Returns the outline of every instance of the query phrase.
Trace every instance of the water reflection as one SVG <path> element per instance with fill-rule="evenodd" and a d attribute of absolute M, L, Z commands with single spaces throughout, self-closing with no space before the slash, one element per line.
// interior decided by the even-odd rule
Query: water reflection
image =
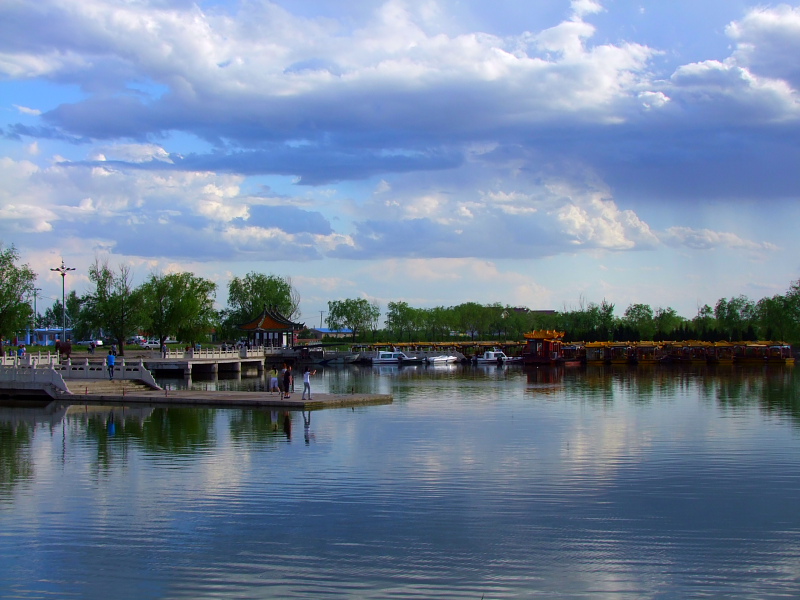
<path fill-rule="evenodd" d="M 457 366 L 451 369 L 319 369 L 319 385 L 336 391 L 389 389 L 396 397 L 393 405 L 309 412 L 169 407 L 51 407 L 0 411 L 0 589 L 13 589 L 16 597 L 149 598 L 205 597 L 458 598 L 565 597 L 572 598 L 799 597 L 800 523 L 794 501 L 800 491 L 800 439 L 797 435 L 797 380 L 793 370 L 636 368 L 536 369 Z M 258 387 L 263 379 L 243 377 L 237 384 Z"/>
<path fill-rule="evenodd" d="M 522 380 L 525 394 L 534 397 L 549 397 L 560 401 L 607 404 L 617 402 L 646 404 L 692 393 L 726 411 L 756 406 L 765 414 L 791 417 L 793 423 L 800 424 L 800 397 L 794 367 L 773 367 L 696 366 L 692 368 L 592 366 L 585 368 L 543 367 L 528 369 L 512 367 L 450 365 L 446 368 L 415 366 L 404 367 L 363 367 L 318 369 L 318 390 L 340 393 L 384 391 L 390 393 L 418 384 L 436 389 L 437 382 L 450 383 L 468 391 L 475 382 L 514 387 Z M 0 481 L 9 482 L 30 476 L 32 467 L 26 451 L 37 429 L 55 432 L 66 421 L 70 435 L 83 437 L 96 443 L 98 460 L 107 466 L 112 457 L 108 446 L 113 442 L 123 448 L 133 442 L 150 452 L 176 455 L 203 452 L 217 444 L 215 410 L 190 407 L 151 408 L 68 406 L 54 402 L 44 407 L 0 406 Z M 292 431 L 292 411 L 238 410 L 230 421 L 230 436 L 238 443 L 255 445 L 281 438 L 290 439 Z M 160 381 L 167 385 L 181 381 L 183 385 L 203 389 L 262 390 L 266 379 L 258 377 L 234 377 Z M 310 416 L 302 414 L 306 441 L 310 438 Z"/>

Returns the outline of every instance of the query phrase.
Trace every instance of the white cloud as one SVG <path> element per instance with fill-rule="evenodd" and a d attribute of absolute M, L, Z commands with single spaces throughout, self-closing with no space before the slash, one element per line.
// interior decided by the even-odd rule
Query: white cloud
<path fill-rule="evenodd" d="M 782 4 L 772 7 L 758 7 L 750 10 L 741 20 L 730 23 L 725 31 L 737 44 L 733 57 L 738 64 L 760 75 L 770 78 L 784 79 L 796 89 L 800 86 L 800 66 L 795 58 L 800 54 L 800 7 L 793 7 L 787 4 Z"/>
<path fill-rule="evenodd" d="M 90 160 L 105 161 L 124 161 L 134 163 L 142 163 L 152 161 L 161 161 L 167 163 L 172 163 L 169 153 L 163 148 L 154 144 L 116 144 L 112 146 L 99 146 L 95 148 L 89 158 Z"/>
<path fill-rule="evenodd" d="M 27 115 L 38 116 L 41 114 L 40 110 L 18 105 L 12 105 L 22 114 Z"/>
<path fill-rule="evenodd" d="M 0 239 L 93 254 L 97 248 L 125 253 L 130 260 L 258 264 L 279 260 L 365 265 L 350 278 L 323 275 L 326 285 L 351 285 L 368 295 L 372 260 L 395 259 L 402 268 L 382 261 L 375 271 L 389 290 L 393 268 L 400 280 L 423 282 L 409 296 L 419 297 L 445 278 L 452 290 L 484 278 L 511 297 L 535 299 L 548 291 L 517 274 L 506 276 L 501 260 L 579 260 L 601 254 L 615 274 L 621 261 L 669 262 L 669 255 L 723 248 L 766 257 L 776 253 L 749 222 L 727 234 L 683 210 L 694 199 L 713 193 L 719 212 L 737 219 L 726 204 L 749 198 L 795 198 L 798 187 L 796 138 L 800 8 L 784 5 L 751 9 L 737 20 L 706 15 L 699 27 L 710 39 L 725 22 L 734 48 L 708 50 L 703 41 L 646 36 L 661 11 L 649 8 L 623 23 L 621 5 L 582 0 L 561 3 L 561 15 L 522 20 L 504 28 L 455 18 L 471 8 L 442 2 L 383 2 L 373 10 L 315 16 L 307 5 L 301 16 L 268 1 L 227 6 L 189 3 L 45 0 L 14 3 L 19 26 L 8 27 L 8 3 L 0 3 L 0 72 L 24 93 L 8 99 L 0 129 L 9 158 L 0 158 Z M 772 266 L 784 278 L 791 243 L 780 237 L 784 260 Z M 56 26 L 58 39 L 36 33 Z M 299 194 L 291 182 L 317 187 Z M 661 220 L 674 204 L 668 230 Z M 542 14 L 528 4 L 525 15 Z"/>
<path fill-rule="evenodd" d="M 721 248 L 736 249 L 757 252 L 775 252 L 779 249 L 773 242 L 755 242 L 744 239 L 734 233 L 714 231 L 709 229 L 695 229 L 687 227 L 670 227 L 662 237 L 666 244 L 684 246 L 697 250 L 713 250 Z"/>

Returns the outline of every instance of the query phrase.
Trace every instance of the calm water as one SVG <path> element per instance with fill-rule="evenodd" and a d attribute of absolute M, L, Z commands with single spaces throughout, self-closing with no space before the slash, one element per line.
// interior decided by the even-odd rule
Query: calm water
<path fill-rule="evenodd" d="M 170 408 L 0 409 L 0 598 L 291 598 L 754 598 L 800 598 L 800 402 L 794 369 L 745 370 L 593 369 L 526 371 L 519 367 L 419 369 L 346 368 L 325 370 L 313 381 L 317 391 L 377 391 L 394 393 L 393 405 L 318 411 L 314 413 Z M 258 389 L 262 382 L 249 379 L 191 382 L 198 387 Z"/>

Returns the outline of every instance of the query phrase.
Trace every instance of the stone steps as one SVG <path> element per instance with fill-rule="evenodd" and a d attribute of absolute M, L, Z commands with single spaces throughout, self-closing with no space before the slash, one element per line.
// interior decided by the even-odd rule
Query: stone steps
<path fill-rule="evenodd" d="M 69 390 L 74 394 L 105 395 L 121 395 L 124 389 L 125 393 L 128 394 L 140 391 L 151 391 L 151 387 L 139 381 L 133 380 L 107 380 L 67 379 L 65 382 Z"/>

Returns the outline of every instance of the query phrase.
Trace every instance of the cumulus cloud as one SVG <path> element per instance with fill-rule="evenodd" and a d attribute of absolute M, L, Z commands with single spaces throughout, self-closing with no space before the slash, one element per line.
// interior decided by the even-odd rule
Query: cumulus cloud
<path fill-rule="evenodd" d="M 757 7 L 749 11 L 741 20 L 730 23 L 725 31 L 737 44 L 733 57 L 738 64 L 763 77 L 785 80 L 796 89 L 800 86 L 800 64 L 793 58 L 800 55 L 800 7 L 793 7 L 787 4 L 781 4 L 774 7 Z"/>
<path fill-rule="evenodd" d="M 334 255 L 352 258 L 388 257 L 392 256 L 442 258 L 486 257 L 491 258 L 540 257 L 575 251 L 649 249 L 661 244 L 651 228 L 631 210 L 621 210 L 609 196 L 609 191 L 587 180 L 580 185 L 564 180 L 552 178 L 538 183 L 516 180 L 517 189 L 500 189 L 472 192 L 456 188 L 434 195 L 376 197 L 373 203 L 362 207 L 363 219 L 355 221 L 354 246 L 341 247 Z"/>
<path fill-rule="evenodd" d="M 91 164 L 61 160 L 44 169 L 30 162 L 1 158 L 0 167 L 0 237 L 17 238 L 19 233 L 47 233 L 58 229 L 63 239 L 87 240 L 89 247 L 99 244 L 120 253 L 145 257 L 173 256 L 210 260 L 245 260 L 255 255 L 265 260 L 307 260 L 321 258 L 321 251 L 348 244 L 347 237 L 335 234 L 326 218 L 314 210 L 298 208 L 292 198 L 271 197 L 267 207 L 263 198 L 247 196 L 240 191 L 241 177 L 207 172 L 127 170 L 107 161 L 98 161 Z M 125 145 L 121 148 L 109 147 L 102 150 L 110 154 L 143 157 L 162 154 L 150 146 Z"/>
<path fill-rule="evenodd" d="M 462 3 L 389 1 L 360 5 L 346 16 L 317 16 L 267 1 L 235 4 L 152 0 L 0 2 L 0 74 L 24 91 L 0 111 L 0 138 L 15 158 L 0 158 L 0 237 L 37 242 L 54 238 L 78 248 L 109 250 L 151 262 L 165 256 L 207 261 L 401 260 L 422 279 L 443 276 L 439 266 L 458 270 L 459 277 L 493 278 L 522 297 L 546 293 L 534 283 L 466 267 L 506 259 L 617 253 L 725 250 L 762 256 L 775 252 L 769 243 L 749 241 L 746 228 L 728 234 L 676 216 L 671 228 L 656 223 L 647 205 L 686 206 L 695 201 L 795 198 L 800 185 L 798 79 L 799 8 L 786 5 L 757 8 L 703 24 L 708 36 L 726 24 L 731 48 L 684 57 L 682 46 L 662 47 L 645 34 L 644 20 L 611 27 L 621 7 L 592 0 L 564 0 L 546 15 L 492 28 L 453 18 L 471 9 Z M 344 285 L 345 277 L 331 277 L 328 285 Z M 305 186 L 301 197 L 288 182 Z"/>
<path fill-rule="evenodd" d="M 16 7 L 17 19 L 39 30 L 59 27 L 57 38 L 26 43 L 9 30 L 5 72 L 21 78 L 48 75 L 83 84 L 90 93 L 79 101 L 63 104 L 43 114 L 44 121 L 70 135 L 100 139 L 163 134 L 178 129 L 219 144 L 232 143 L 251 152 L 227 152 L 175 161 L 180 168 L 197 169 L 203 161 L 211 168 L 241 173 L 281 172 L 281 154 L 294 163 L 307 183 L 368 176 L 375 173 L 433 168 L 452 138 L 480 140 L 499 128 L 507 135 L 560 115 L 578 115 L 581 121 L 601 122 L 623 120 L 622 105 L 634 94 L 653 51 L 639 44 L 588 46 L 595 29 L 581 19 L 602 9 L 592 0 L 574 1 L 570 20 L 534 36 L 525 32 L 508 39 L 482 33 L 444 34 L 433 29 L 440 15 L 436 10 L 415 10 L 396 0 L 384 3 L 367 23 L 343 36 L 341 28 L 329 20 L 300 18 L 271 3 L 243 5 L 237 14 L 201 10 L 197 5 L 151 5 L 143 18 L 140 6 L 100 0 L 65 6 L 53 0 L 44 0 L 35 13 Z M 394 144 L 398 151 L 391 156 L 375 152 L 373 132 L 382 128 L 380 153 Z M 125 158 L 136 163 L 170 159 L 163 154 Z M 322 174 L 302 173 L 302 163 L 311 159 Z M 154 83 L 132 89 L 127 85 L 132 78 Z M 76 56 L 85 60 L 51 57 L 54 43 L 65 57 Z M 46 66 L 29 66 L 26 58 L 37 55 Z M 262 144 L 271 144 L 270 155 L 263 156 Z M 440 164 L 439 168 L 457 165 L 452 159 Z M 449 101 L 442 98 L 459 98 L 456 110 Z"/>

